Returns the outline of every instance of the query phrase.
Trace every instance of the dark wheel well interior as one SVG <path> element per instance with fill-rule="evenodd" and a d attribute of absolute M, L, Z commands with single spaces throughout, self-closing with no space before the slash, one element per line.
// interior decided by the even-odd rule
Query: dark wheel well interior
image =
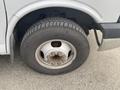
<path fill-rule="evenodd" d="M 85 13 L 84 12 L 69 8 L 59 7 L 52 7 L 50 8 L 40 9 L 32 12 L 26 15 L 17 23 L 15 28 L 14 31 L 14 35 L 17 42 L 17 44 L 21 45 L 20 44 L 22 39 L 25 33 L 29 27 L 38 21 L 45 18 L 52 17 L 61 17 L 66 18 L 72 20 L 78 24 L 84 29 L 86 34 L 89 34 L 89 30 L 93 28 L 96 28 L 97 24 L 92 17 Z"/>

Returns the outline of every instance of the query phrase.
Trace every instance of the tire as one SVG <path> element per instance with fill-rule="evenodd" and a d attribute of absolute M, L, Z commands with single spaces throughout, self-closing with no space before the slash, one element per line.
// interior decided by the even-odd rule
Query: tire
<path fill-rule="evenodd" d="M 89 44 L 83 29 L 78 25 L 72 21 L 67 19 L 61 18 L 47 18 L 45 19 L 40 21 L 36 23 L 29 28 L 27 32 L 24 36 L 22 41 L 20 49 L 21 55 L 21 56 L 28 65 L 29 66 L 35 70 L 41 73 L 52 75 L 54 75 L 66 73 L 74 70 L 84 63 L 87 58 L 89 54 L 90 48 L 89 49 Z M 50 68 L 46 66 L 46 67 L 39 63 L 36 57 L 36 52 L 37 48 L 45 42 L 52 40 L 56 40 L 58 39 L 61 40 L 65 41 L 64 43 L 67 42 L 74 46 L 76 51 L 76 54 L 73 53 L 73 56 L 75 56 L 74 60 L 68 65 L 64 67 L 59 68 Z M 42 51 L 41 57 L 43 58 L 42 56 L 43 52 Z M 42 48 L 44 47 L 46 48 L 44 44 Z M 71 60 L 73 59 L 72 55 L 71 54 L 72 59 Z M 39 60 L 43 60 L 45 59 L 41 59 Z M 53 42 L 56 42 L 58 44 L 56 41 Z M 54 49 L 56 49 L 55 47 Z M 64 49 L 66 49 L 65 47 Z M 67 60 L 66 58 L 65 60 Z M 45 62 L 47 62 L 46 60 Z M 61 63 L 60 65 L 62 65 Z M 50 66 L 52 67 L 52 65 Z M 61 42 L 63 43 L 62 41 Z M 49 47 L 48 48 L 49 50 Z"/>

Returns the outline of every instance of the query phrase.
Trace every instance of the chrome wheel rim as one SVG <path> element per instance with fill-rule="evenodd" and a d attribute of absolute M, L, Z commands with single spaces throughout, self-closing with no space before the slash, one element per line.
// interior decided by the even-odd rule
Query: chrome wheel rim
<path fill-rule="evenodd" d="M 38 48 L 37 48 L 35 53 L 35 57 L 38 63 L 42 66 L 49 69 L 60 69 L 64 68 L 68 66 L 75 60 L 77 54 L 76 47 L 75 49 L 74 45 L 67 41 L 58 39 L 52 39 L 54 40 L 50 40 L 45 42 L 38 46 Z"/>

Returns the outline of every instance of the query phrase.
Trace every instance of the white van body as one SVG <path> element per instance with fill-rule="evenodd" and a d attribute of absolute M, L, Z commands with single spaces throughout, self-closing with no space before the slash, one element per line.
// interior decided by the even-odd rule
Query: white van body
<path fill-rule="evenodd" d="M 28 25 L 30 23 L 29 28 L 33 23 L 34 25 L 33 21 L 36 22 L 40 20 L 37 20 L 37 16 L 38 18 L 40 17 L 45 18 L 53 16 L 58 17 L 62 17 L 73 20 L 80 25 L 84 25 L 83 26 L 86 31 L 87 29 L 86 34 L 89 34 L 89 30 L 94 29 L 97 42 L 100 48 L 98 49 L 101 50 L 105 50 L 113 48 L 120 46 L 120 0 L 0 0 L 0 55 L 10 55 L 12 60 L 13 58 L 14 60 L 14 50 L 16 39 L 15 35 L 19 35 L 19 32 L 21 32 L 25 34 L 26 31 L 22 28 L 21 24 L 22 25 L 26 26 L 24 24 Z M 99 30 L 102 32 L 103 36 L 101 41 L 98 40 L 97 32 L 95 31 Z M 115 43 L 112 44 L 110 43 L 114 41 Z M 19 27 L 21 30 L 18 31 Z M 28 15 L 29 17 L 29 18 L 27 17 Z M 14 33 L 18 32 L 17 33 L 17 34 Z"/>
<path fill-rule="evenodd" d="M 33 11 L 39 9 L 50 7 L 67 7 L 77 9 L 82 11 L 90 15 L 99 23 L 106 23 L 117 22 L 118 18 L 120 15 L 120 1 L 118 0 L 96 0 L 98 1 L 94 0 L 11 0 L 13 1 L 7 0 L 1 0 L 0 3 L 0 18 L 1 16 L 0 25 L 1 30 L 0 33 L 0 54 L 10 54 L 10 37 L 13 32 L 15 25 L 22 17 L 28 13 Z M 5 12 L 7 12 L 7 19 L 9 20 L 6 20 L 6 14 Z M 6 7 L 6 11 L 5 10 Z"/>

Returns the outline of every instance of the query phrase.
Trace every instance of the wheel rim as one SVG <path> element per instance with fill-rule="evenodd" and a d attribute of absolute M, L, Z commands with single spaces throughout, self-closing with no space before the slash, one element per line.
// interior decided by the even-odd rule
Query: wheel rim
<path fill-rule="evenodd" d="M 68 66 L 75 60 L 77 52 L 75 48 L 70 42 L 64 40 L 56 39 L 52 39 L 54 40 L 50 40 L 45 42 L 38 46 L 38 48 L 37 48 L 35 53 L 35 57 L 38 63 L 44 67 L 50 69 L 60 69 L 64 68 Z"/>

